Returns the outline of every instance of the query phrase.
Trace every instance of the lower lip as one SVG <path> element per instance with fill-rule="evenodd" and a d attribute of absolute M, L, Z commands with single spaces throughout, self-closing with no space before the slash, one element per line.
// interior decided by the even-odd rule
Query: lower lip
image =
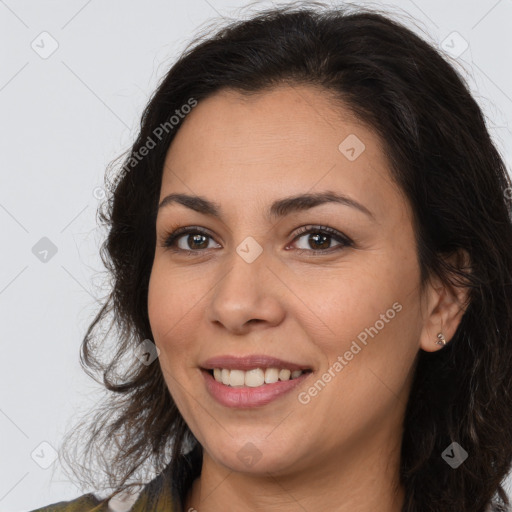
<path fill-rule="evenodd" d="M 230 387 L 216 381 L 214 377 L 206 370 L 202 370 L 208 392 L 223 406 L 235 408 L 251 408 L 265 405 L 289 392 L 304 381 L 312 372 L 304 373 L 295 379 L 268 384 L 264 384 L 258 387 Z"/>

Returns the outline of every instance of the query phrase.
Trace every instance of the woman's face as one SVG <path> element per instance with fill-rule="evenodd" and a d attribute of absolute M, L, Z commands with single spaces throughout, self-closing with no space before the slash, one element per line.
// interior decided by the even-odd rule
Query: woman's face
<path fill-rule="evenodd" d="M 149 316 L 161 366 L 169 391 L 209 461 L 242 472 L 283 474 L 368 454 L 384 449 L 396 451 L 401 437 L 400 428 L 418 350 L 434 342 L 438 330 L 425 322 L 425 311 L 420 302 L 420 277 L 410 207 L 394 183 L 377 136 L 331 102 L 325 92 L 309 86 L 284 86 L 249 97 L 225 90 L 199 103 L 185 119 L 166 156 L 160 200 L 171 194 L 183 194 L 214 203 L 218 211 L 196 211 L 198 203 L 167 200 L 159 209 L 156 226 L 158 239 L 149 288 Z M 231 383 L 244 382 L 244 388 L 218 384 L 203 368 L 211 357 L 263 355 L 280 359 L 283 372 L 267 371 L 268 379 L 286 378 L 290 363 L 309 369 L 290 388 L 290 381 L 260 384 L 267 368 L 278 365 L 264 361 L 251 365 L 264 371 L 224 373 Z M 298 196 L 321 194 L 344 196 L 347 201 L 289 201 L 274 209 L 272 204 Z M 176 238 L 170 247 L 163 246 L 169 232 L 178 226 L 197 228 Z M 270 399 L 268 394 L 283 388 L 286 392 Z M 228 369 L 235 365 L 225 362 L 212 365 Z"/>

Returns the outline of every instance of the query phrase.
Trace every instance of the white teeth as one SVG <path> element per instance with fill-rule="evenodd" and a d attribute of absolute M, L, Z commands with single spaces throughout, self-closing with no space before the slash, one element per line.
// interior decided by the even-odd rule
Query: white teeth
<path fill-rule="evenodd" d="M 293 372 L 288 369 L 269 368 L 265 369 L 259 368 L 252 369 L 248 371 L 238 370 L 234 370 L 215 368 L 213 374 L 215 380 L 231 387 L 258 387 L 264 384 L 269 384 L 277 382 L 278 380 L 283 381 L 294 379 L 302 375 L 303 370 L 294 370 Z"/>
<path fill-rule="evenodd" d="M 283 369 L 279 371 L 279 378 L 281 381 L 285 381 L 290 379 L 291 371 L 287 369 Z"/>
<path fill-rule="evenodd" d="M 245 372 L 245 386 L 252 387 L 256 387 L 261 386 L 264 382 L 264 373 L 262 369 L 258 368 Z M 236 371 L 235 369 L 231 371 Z"/>
<path fill-rule="evenodd" d="M 279 370 L 276 368 L 267 368 L 265 371 L 265 383 L 274 383 L 278 381 L 279 379 Z"/>
<path fill-rule="evenodd" d="M 243 386 L 245 381 L 245 376 L 243 371 L 239 370 L 231 370 L 229 373 L 229 382 L 230 386 Z M 225 370 L 228 371 L 230 370 Z"/>

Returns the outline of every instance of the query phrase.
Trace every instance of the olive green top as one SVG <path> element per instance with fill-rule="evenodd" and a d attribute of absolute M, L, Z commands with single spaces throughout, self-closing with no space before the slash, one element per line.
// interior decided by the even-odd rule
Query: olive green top
<path fill-rule="evenodd" d="M 143 488 L 135 502 L 129 510 L 133 512 L 146 512 L 150 511 L 161 512 L 182 512 L 186 496 L 192 483 L 199 475 L 201 471 L 202 455 L 202 448 L 199 444 L 192 450 L 178 459 L 178 471 L 174 474 L 170 475 L 170 463 L 165 469 Z M 90 493 L 81 496 L 71 501 L 59 502 L 31 511 L 32 512 L 111 512 L 108 506 L 108 499 L 99 500 L 94 494 Z"/>

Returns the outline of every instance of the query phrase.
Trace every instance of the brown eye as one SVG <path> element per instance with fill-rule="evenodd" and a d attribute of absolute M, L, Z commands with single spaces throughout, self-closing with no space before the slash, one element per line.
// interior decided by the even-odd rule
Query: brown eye
<path fill-rule="evenodd" d="M 342 249 L 353 245 L 353 241 L 338 231 L 325 226 L 307 226 L 300 229 L 293 240 L 294 244 L 298 239 L 309 237 L 306 242 L 307 246 L 296 249 L 299 254 L 306 253 L 310 253 L 316 255 L 320 255 Z M 179 252 L 191 255 L 195 253 L 198 254 L 204 251 L 213 248 L 208 246 L 210 240 L 214 241 L 212 237 L 208 232 L 198 227 L 183 227 L 175 230 L 168 234 L 164 238 L 163 247 L 167 248 L 175 252 Z M 337 245 L 331 246 L 333 241 L 337 242 Z"/>
<path fill-rule="evenodd" d="M 306 238 L 305 247 L 299 247 L 297 252 L 301 253 L 305 252 L 316 253 L 332 252 L 332 250 L 340 250 L 341 248 L 353 246 L 353 241 L 338 231 L 328 227 L 322 226 L 317 226 L 315 227 L 305 227 L 301 229 L 294 239 L 296 241 L 307 236 L 310 238 Z M 333 240 L 339 243 L 337 246 L 332 247 L 331 244 Z"/>
<path fill-rule="evenodd" d="M 208 236 L 201 233 L 194 234 L 190 234 L 186 235 L 185 242 L 186 245 L 190 246 L 184 250 L 192 249 L 192 250 L 197 249 L 206 249 L 208 245 L 208 240 L 205 245 L 205 238 L 207 241 Z M 181 237 L 178 237 L 178 241 Z M 179 241 L 178 244 L 179 247 Z"/>
<path fill-rule="evenodd" d="M 329 249 L 330 244 L 332 240 L 332 235 L 319 233 L 309 233 L 307 242 L 312 249 L 317 249 L 324 250 Z M 307 235 L 303 235 L 298 238 L 302 238 Z"/>
<path fill-rule="evenodd" d="M 190 253 L 203 251 L 209 248 L 208 246 L 209 240 L 207 239 L 213 240 L 213 238 L 205 231 L 199 228 L 180 228 L 166 235 L 164 241 L 163 246 L 178 252 L 183 252 Z"/>

